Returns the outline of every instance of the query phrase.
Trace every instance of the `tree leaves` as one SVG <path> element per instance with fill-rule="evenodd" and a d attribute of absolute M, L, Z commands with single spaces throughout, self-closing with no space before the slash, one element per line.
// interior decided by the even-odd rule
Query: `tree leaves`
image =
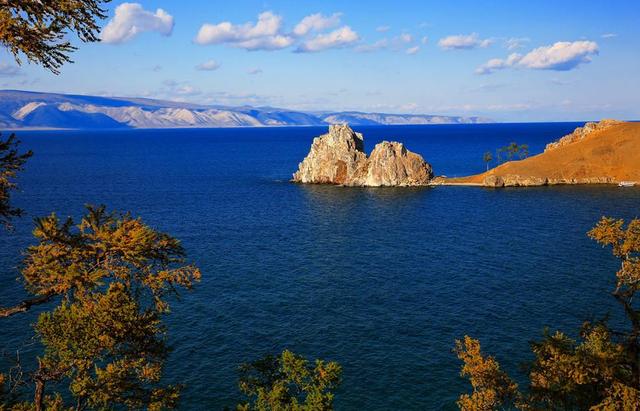
<path fill-rule="evenodd" d="M 9 202 L 10 198 L 10 191 L 16 189 L 16 185 L 14 179 L 18 171 L 22 170 L 24 163 L 34 154 L 30 151 L 20 154 L 18 151 L 19 141 L 16 140 L 15 134 L 11 134 L 5 141 L 0 138 L 0 225 L 10 228 L 10 222 L 13 217 L 18 217 L 22 214 L 22 210 L 12 207 Z"/>
<path fill-rule="evenodd" d="M 466 411 L 488 411 L 501 407 L 515 404 L 520 398 L 517 384 L 501 370 L 499 364 L 493 357 L 482 355 L 479 341 L 466 336 L 463 341 L 457 340 L 455 350 L 458 357 L 463 363 L 460 375 L 469 378 L 473 391 L 471 395 L 465 394 L 461 395 L 457 403 L 460 409 Z"/>
<path fill-rule="evenodd" d="M 185 263 L 184 251 L 177 239 L 155 230 L 128 214 L 108 213 L 104 207 L 87 206 L 87 213 L 77 225 L 70 218 L 62 221 L 54 214 L 37 220 L 34 235 L 39 242 L 26 250 L 22 273 L 27 290 L 39 296 L 62 296 L 62 301 L 53 311 L 40 314 L 35 330 L 45 349 L 33 378 L 38 389 L 33 406 L 42 408 L 48 400 L 44 395 L 45 383 L 67 381 L 71 393 L 81 408 L 110 409 L 121 406 L 130 409 L 162 409 L 175 407 L 179 398 L 180 386 L 161 384 L 163 364 L 170 350 L 166 343 L 166 331 L 161 319 L 169 310 L 169 297 L 181 288 L 191 289 L 201 276 L 197 267 Z"/>
<path fill-rule="evenodd" d="M 333 392 L 340 383 L 341 368 L 338 363 L 316 360 L 314 365 L 310 364 L 308 360 L 289 351 L 285 350 L 279 357 L 267 356 L 252 363 L 244 364 L 240 367 L 240 377 L 239 386 L 242 393 L 249 397 L 248 401 L 237 406 L 237 410 L 274 411 L 324 411 L 333 409 Z"/>
<path fill-rule="evenodd" d="M 67 39 L 68 32 L 73 31 L 82 42 L 99 42 L 98 33 L 100 31 L 99 20 L 106 18 L 106 11 L 102 7 L 111 0 L 67 0 L 47 1 L 1 0 L 0 5 L 0 44 L 4 45 L 14 56 L 16 60 L 20 65 L 20 55 L 24 55 L 30 61 L 41 65 L 55 74 L 59 74 L 59 70 L 64 63 L 73 62 L 68 55 L 77 49 Z"/>

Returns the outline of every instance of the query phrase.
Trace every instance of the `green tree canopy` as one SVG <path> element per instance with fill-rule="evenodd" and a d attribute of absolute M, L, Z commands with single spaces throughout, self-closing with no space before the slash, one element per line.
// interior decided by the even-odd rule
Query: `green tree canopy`
<path fill-rule="evenodd" d="M 241 392 L 248 397 L 248 401 L 238 405 L 237 409 L 243 411 L 327 411 L 333 409 L 334 391 L 340 383 L 341 369 L 339 363 L 316 360 L 315 364 L 311 364 L 304 358 L 286 350 L 279 357 L 269 356 L 257 361 L 242 365 L 240 369 L 240 380 L 239 385 Z"/>
<path fill-rule="evenodd" d="M 517 142 L 512 142 L 508 145 L 500 148 L 496 150 L 496 157 L 498 161 L 507 160 L 505 161 L 510 161 L 517 157 L 517 158 L 521 159 L 526 158 L 529 154 L 529 146 L 526 144 L 519 145 Z"/>

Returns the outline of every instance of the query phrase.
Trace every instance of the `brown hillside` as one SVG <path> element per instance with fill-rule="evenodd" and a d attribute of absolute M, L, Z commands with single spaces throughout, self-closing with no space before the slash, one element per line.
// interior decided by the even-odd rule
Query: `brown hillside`
<path fill-rule="evenodd" d="M 585 135 L 583 129 L 577 129 L 574 133 L 577 138 L 571 138 L 573 134 L 562 140 L 562 144 L 552 145 L 543 153 L 523 160 L 508 162 L 481 174 L 466 177 L 446 179 L 444 184 L 467 184 L 491 186 L 531 186 L 535 185 L 617 183 L 623 181 L 633 181 L 640 184 L 640 123 L 603 121 Z"/>

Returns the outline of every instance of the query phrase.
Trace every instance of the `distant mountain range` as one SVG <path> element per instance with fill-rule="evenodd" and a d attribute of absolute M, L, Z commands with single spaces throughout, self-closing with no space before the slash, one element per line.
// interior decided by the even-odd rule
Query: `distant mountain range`
<path fill-rule="evenodd" d="M 13 90 L 0 90 L 0 128 L 63 128 L 86 129 L 127 128 L 237 127 L 284 126 L 315 126 L 340 123 L 347 123 L 351 125 L 460 124 L 491 122 L 487 118 L 410 114 L 397 114 L 350 112 L 306 112 L 267 107 L 204 105 L 140 98 L 126 98 L 60 94 Z"/>

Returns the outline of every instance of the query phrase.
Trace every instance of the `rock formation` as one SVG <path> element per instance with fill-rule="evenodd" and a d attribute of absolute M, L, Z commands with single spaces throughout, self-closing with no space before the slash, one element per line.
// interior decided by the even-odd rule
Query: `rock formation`
<path fill-rule="evenodd" d="M 578 127 L 571 133 L 559 139 L 558 141 L 547 144 L 544 151 L 547 151 L 570 144 L 583 139 L 592 133 L 596 131 L 602 130 L 621 123 L 623 121 L 608 119 L 604 119 L 599 122 L 588 122 L 582 127 Z"/>
<path fill-rule="evenodd" d="M 355 133 L 348 125 L 333 125 L 329 127 L 329 133 L 315 138 L 314 139 L 309 153 L 300 165 L 298 170 L 293 176 L 293 181 L 303 183 L 358 185 L 352 182 L 363 181 L 367 172 L 367 157 L 364 151 L 363 135 L 359 133 Z"/>
<path fill-rule="evenodd" d="M 347 125 L 330 125 L 328 133 L 314 139 L 309 153 L 299 165 L 299 169 L 293 175 L 292 182 L 323 184 L 333 184 L 349 186 L 417 186 L 428 185 L 432 175 L 431 166 L 425 162 L 421 156 L 406 149 L 402 143 L 385 141 L 376 145 L 369 158 L 364 151 L 363 137 L 361 133 L 356 133 Z"/>
<path fill-rule="evenodd" d="M 431 166 L 425 162 L 421 156 L 406 149 L 402 143 L 383 141 L 375 146 L 368 160 L 367 176 L 363 185 L 368 186 L 418 186 L 427 184 L 433 176 Z"/>
<path fill-rule="evenodd" d="M 478 185 L 490 187 L 521 186 L 534 186 L 568 184 L 613 184 L 625 181 L 640 183 L 640 123 L 633 123 L 610 120 L 604 120 L 599 123 L 588 123 L 556 142 L 549 144 L 543 153 L 523 160 L 504 163 L 484 173 L 468 177 L 434 180 L 432 184 L 447 184 Z"/>

